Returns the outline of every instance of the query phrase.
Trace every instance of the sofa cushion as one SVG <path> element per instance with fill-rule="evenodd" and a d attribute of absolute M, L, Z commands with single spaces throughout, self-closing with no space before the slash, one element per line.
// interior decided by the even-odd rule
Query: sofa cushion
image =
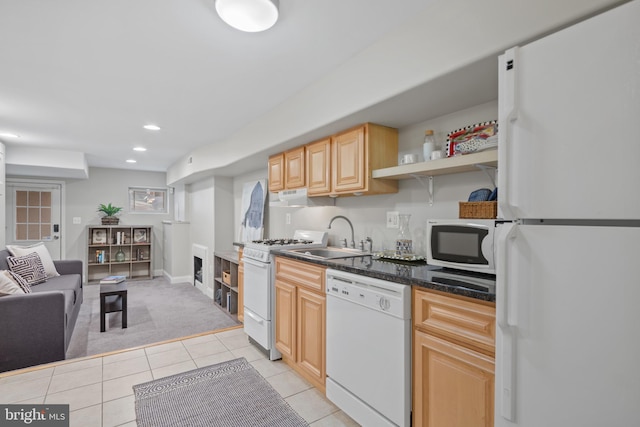
<path fill-rule="evenodd" d="M 44 268 L 47 277 L 52 277 L 59 276 L 51 256 L 47 248 L 43 242 L 41 242 L 36 244 L 28 246 L 7 245 L 6 247 L 13 256 L 22 256 L 27 255 L 33 252 L 36 252 L 40 258 Z"/>
<path fill-rule="evenodd" d="M 25 292 L 19 285 L 4 274 L 0 274 L 0 297 L 8 295 L 17 294 L 24 294 Z"/>
<path fill-rule="evenodd" d="M 13 282 L 22 289 L 24 293 L 31 293 L 32 291 L 30 286 L 23 278 L 9 270 L 0 270 L 0 276 L 5 277 Z"/>
<path fill-rule="evenodd" d="M 80 275 L 63 275 L 48 279 L 47 281 L 32 288 L 34 293 L 38 292 L 55 291 L 61 290 L 62 291 L 72 291 L 73 298 L 71 299 L 74 305 L 76 301 L 81 287 L 80 279 Z"/>
<path fill-rule="evenodd" d="M 47 278 L 42 262 L 38 254 L 33 252 L 26 255 L 15 257 L 11 256 L 7 257 L 7 260 L 10 270 L 23 278 L 30 285 L 36 285 L 45 282 Z"/>

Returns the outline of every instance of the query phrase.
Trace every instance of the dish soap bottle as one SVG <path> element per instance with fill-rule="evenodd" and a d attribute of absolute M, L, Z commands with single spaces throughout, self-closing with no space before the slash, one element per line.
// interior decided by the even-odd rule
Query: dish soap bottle
<path fill-rule="evenodd" d="M 436 151 L 436 142 L 433 130 L 425 130 L 425 138 L 423 146 L 423 151 L 424 161 L 428 161 L 431 160 L 431 153 Z"/>
<path fill-rule="evenodd" d="M 116 256 L 116 262 L 124 262 L 125 260 L 125 255 L 121 248 L 119 248 L 117 252 L 115 258 Z"/>
<path fill-rule="evenodd" d="M 412 245 L 412 241 L 411 234 L 409 226 L 410 214 L 399 214 L 399 230 L 396 242 L 396 255 L 405 255 L 413 253 Z"/>

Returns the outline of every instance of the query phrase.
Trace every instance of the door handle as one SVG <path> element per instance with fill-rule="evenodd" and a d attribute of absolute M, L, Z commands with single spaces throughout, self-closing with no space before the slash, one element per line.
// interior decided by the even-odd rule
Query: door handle
<path fill-rule="evenodd" d="M 513 169 L 512 160 L 514 149 L 514 142 L 511 137 L 513 124 L 518 118 L 517 73 L 519 48 L 515 47 L 505 52 L 499 65 L 499 121 L 500 131 L 498 135 L 499 142 L 498 161 L 499 166 L 498 175 L 498 186 L 500 193 L 498 204 L 504 218 L 509 219 L 516 219 L 516 212 L 517 202 L 511 193 L 512 189 L 517 189 L 516 180 L 518 174 L 508 172 Z"/>
<path fill-rule="evenodd" d="M 267 268 L 269 264 L 255 262 L 243 257 L 243 263 L 244 261 L 245 265 L 249 265 L 257 267 L 262 269 L 266 269 Z"/>
<path fill-rule="evenodd" d="M 245 314 L 247 315 L 259 324 L 262 325 L 264 321 L 261 318 L 247 310 L 245 310 Z"/>
<path fill-rule="evenodd" d="M 59 236 L 58 235 L 54 235 L 53 238 L 54 240 L 58 240 L 59 238 Z"/>

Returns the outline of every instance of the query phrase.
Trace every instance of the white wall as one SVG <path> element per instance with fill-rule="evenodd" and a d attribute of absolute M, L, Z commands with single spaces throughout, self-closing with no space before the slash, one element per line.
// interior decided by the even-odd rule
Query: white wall
<path fill-rule="evenodd" d="M 214 274 L 213 258 L 214 252 L 231 250 L 233 241 L 233 230 L 231 226 L 233 222 L 234 203 L 233 198 L 233 182 L 231 178 L 225 177 L 211 177 L 189 184 L 185 185 L 186 201 L 186 211 L 190 213 L 186 219 L 190 222 L 191 243 L 203 246 L 208 249 L 208 258 L 206 262 L 208 274 L 205 284 L 208 288 L 204 293 L 211 297 L 213 293 Z"/>
<path fill-rule="evenodd" d="M 261 180 L 265 180 L 268 187 L 268 178 L 267 165 L 265 164 L 263 169 L 258 170 L 245 174 L 237 176 L 233 179 L 233 189 L 234 203 L 233 208 L 234 212 L 233 217 L 233 240 L 237 242 L 241 242 L 241 233 L 242 211 L 241 209 L 243 188 L 244 184 Z M 268 197 L 267 200 L 264 213 L 264 237 L 274 237 L 269 231 L 269 218 Z"/>
<path fill-rule="evenodd" d="M 111 203 L 116 206 L 124 207 L 124 212 L 120 217 L 120 223 L 126 225 L 150 225 L 154 226 L 153 239 L 154 248 L 153 259 L 153 267 L 156 274 L 161 274 L 163 261 L 163 248 L 162 221 L 170 218 L 170 214 L 136 214 L 128 213 L 128 187 L 166 188 L 166 174 L 162 172 L 133 171 L 120 169 L 98 168 L 89 168 L 89 178 L 85 180 L 66 180 L 66 212 L 64 236 L 65 241 L 66 259 L 81 259 L 86 263 L 87 259 L 86 248 L 86 227 L 90 224 L 100 224 L 100 217 L 97 212 L 98 205 Z M 73 217 L 81 217 L 81 224 L 72 224 Z"/>

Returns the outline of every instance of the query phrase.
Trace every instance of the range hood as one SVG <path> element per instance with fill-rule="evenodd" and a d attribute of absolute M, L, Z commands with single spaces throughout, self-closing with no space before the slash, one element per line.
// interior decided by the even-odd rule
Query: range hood
<path fill-rule="evenodd" d="M 331 206 L 335 205 L 335 200 L 328 197 L 314 197 L 312 198 L 308 197 L 307 188 L 298 188 L 300 189 L 287 190 L 283 190 L 277 193 L 269 193 L 269 207 L 301 207 L 324 206 Z"/>

